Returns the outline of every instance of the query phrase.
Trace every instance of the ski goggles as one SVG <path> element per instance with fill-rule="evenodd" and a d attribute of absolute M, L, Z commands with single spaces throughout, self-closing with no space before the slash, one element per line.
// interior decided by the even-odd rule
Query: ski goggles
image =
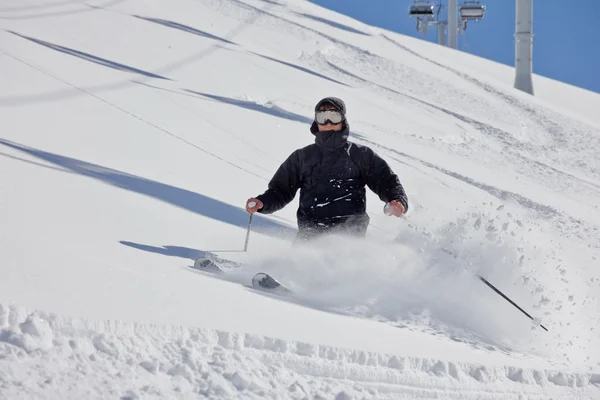
<path fill-rule="evenodd" d="M 323 111 L 317 111 L 315 114 L 315 121 L 320 125 L 325 125 L 328 121 L 333 124 L 337 124 L 341 123 L 344 119 L 344 117 L 342 113 L 336 110 L 327 110 Z"/>

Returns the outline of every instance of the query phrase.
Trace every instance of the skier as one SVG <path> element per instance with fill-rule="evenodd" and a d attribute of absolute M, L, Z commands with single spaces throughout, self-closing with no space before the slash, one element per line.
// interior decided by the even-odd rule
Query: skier
<path fill-rule="evenodd" d="M 315 117 L 310 129 L 315 138 L 315 143 L 293 152 L 277 171 L 263 194 L 246 200 L 246 212 L 269 214 L 281 209 L 293 200 L 298 189 L 300 189 L 300 201 L 297 213 L 298 239 L 305 241 L 325 233 L 342 233 L 357 236 L 365 236 L 370 219 L 366 211 L 366 184 L 385 204 L 384 210 L 387 215 L 402 216 L 408 209 L 407 196 L 397 176 L 383 159 L 368 147 L 348 141 L 349 131 L 345 104 L 340 98 L 328 97 L 318 102 L 315 108 Z"/>

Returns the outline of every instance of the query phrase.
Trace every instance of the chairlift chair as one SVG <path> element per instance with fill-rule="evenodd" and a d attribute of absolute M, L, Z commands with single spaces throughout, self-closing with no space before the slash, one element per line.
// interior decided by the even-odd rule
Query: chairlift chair
<path fill-rule="evenodd" d="M 435 7 L 434 3 L 426 1 L 417 1 L 409 6 L 409 17 L 433 17 L 434 15 Z"/>
<path fill-rule="evenodd" d="M 459 9 L 460 15 L 461 20 L 479 20 L 483 18 L 485 14 L 485 5 L 482 5 L 478 2 L 471 1 L 473 2 L 466 2 L 460 5 Z"/>

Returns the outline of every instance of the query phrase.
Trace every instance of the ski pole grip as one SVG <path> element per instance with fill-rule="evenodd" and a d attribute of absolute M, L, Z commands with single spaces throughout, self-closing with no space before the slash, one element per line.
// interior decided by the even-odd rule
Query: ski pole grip
<path fill-rule="evenodd" d="M 252 201 L 253 202 L 249 202 L 248 205 L 250 208 L 253 208 L 257 205 L 256 202 Z"/>

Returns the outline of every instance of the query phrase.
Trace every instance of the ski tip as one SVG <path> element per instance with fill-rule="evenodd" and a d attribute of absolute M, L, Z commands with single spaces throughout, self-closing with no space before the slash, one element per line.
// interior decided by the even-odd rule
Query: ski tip
<path fill-rule="evenodd" d="M 265 273 L 258 273 L 253 276 L 252 281 L 252 285 L 254 289 L 271 290 L 281 292 L 289 292 L 289 289 L 285 288 L 282 284 L 275 279 L 269 275 Z"/>
<path fill-rule="evenodd" d="M 207 258 L 203 257 L 199 257 L 199 258 L 195 260 L 193 268 L 198 270 L 209 271 L 222 271 L 222 269 L 211 260 Z"/>
<path fill-rule="evenodd" d="M 208 258 L 204 257 L 198 257 L 194 262 L 194 268 L 201 269 L 206 267 L 210 264 L 210 260 Z"/>
<path fill-rule="evenodd" d="M 264 288 L 263 284 L 266 284 L 269 279 L 273 280 L 275 280 L 268 275 L 269 274 L 262 273 L 258 273 L 253 276 L 252 281 L 252 286 L 256 288 Z"/>

